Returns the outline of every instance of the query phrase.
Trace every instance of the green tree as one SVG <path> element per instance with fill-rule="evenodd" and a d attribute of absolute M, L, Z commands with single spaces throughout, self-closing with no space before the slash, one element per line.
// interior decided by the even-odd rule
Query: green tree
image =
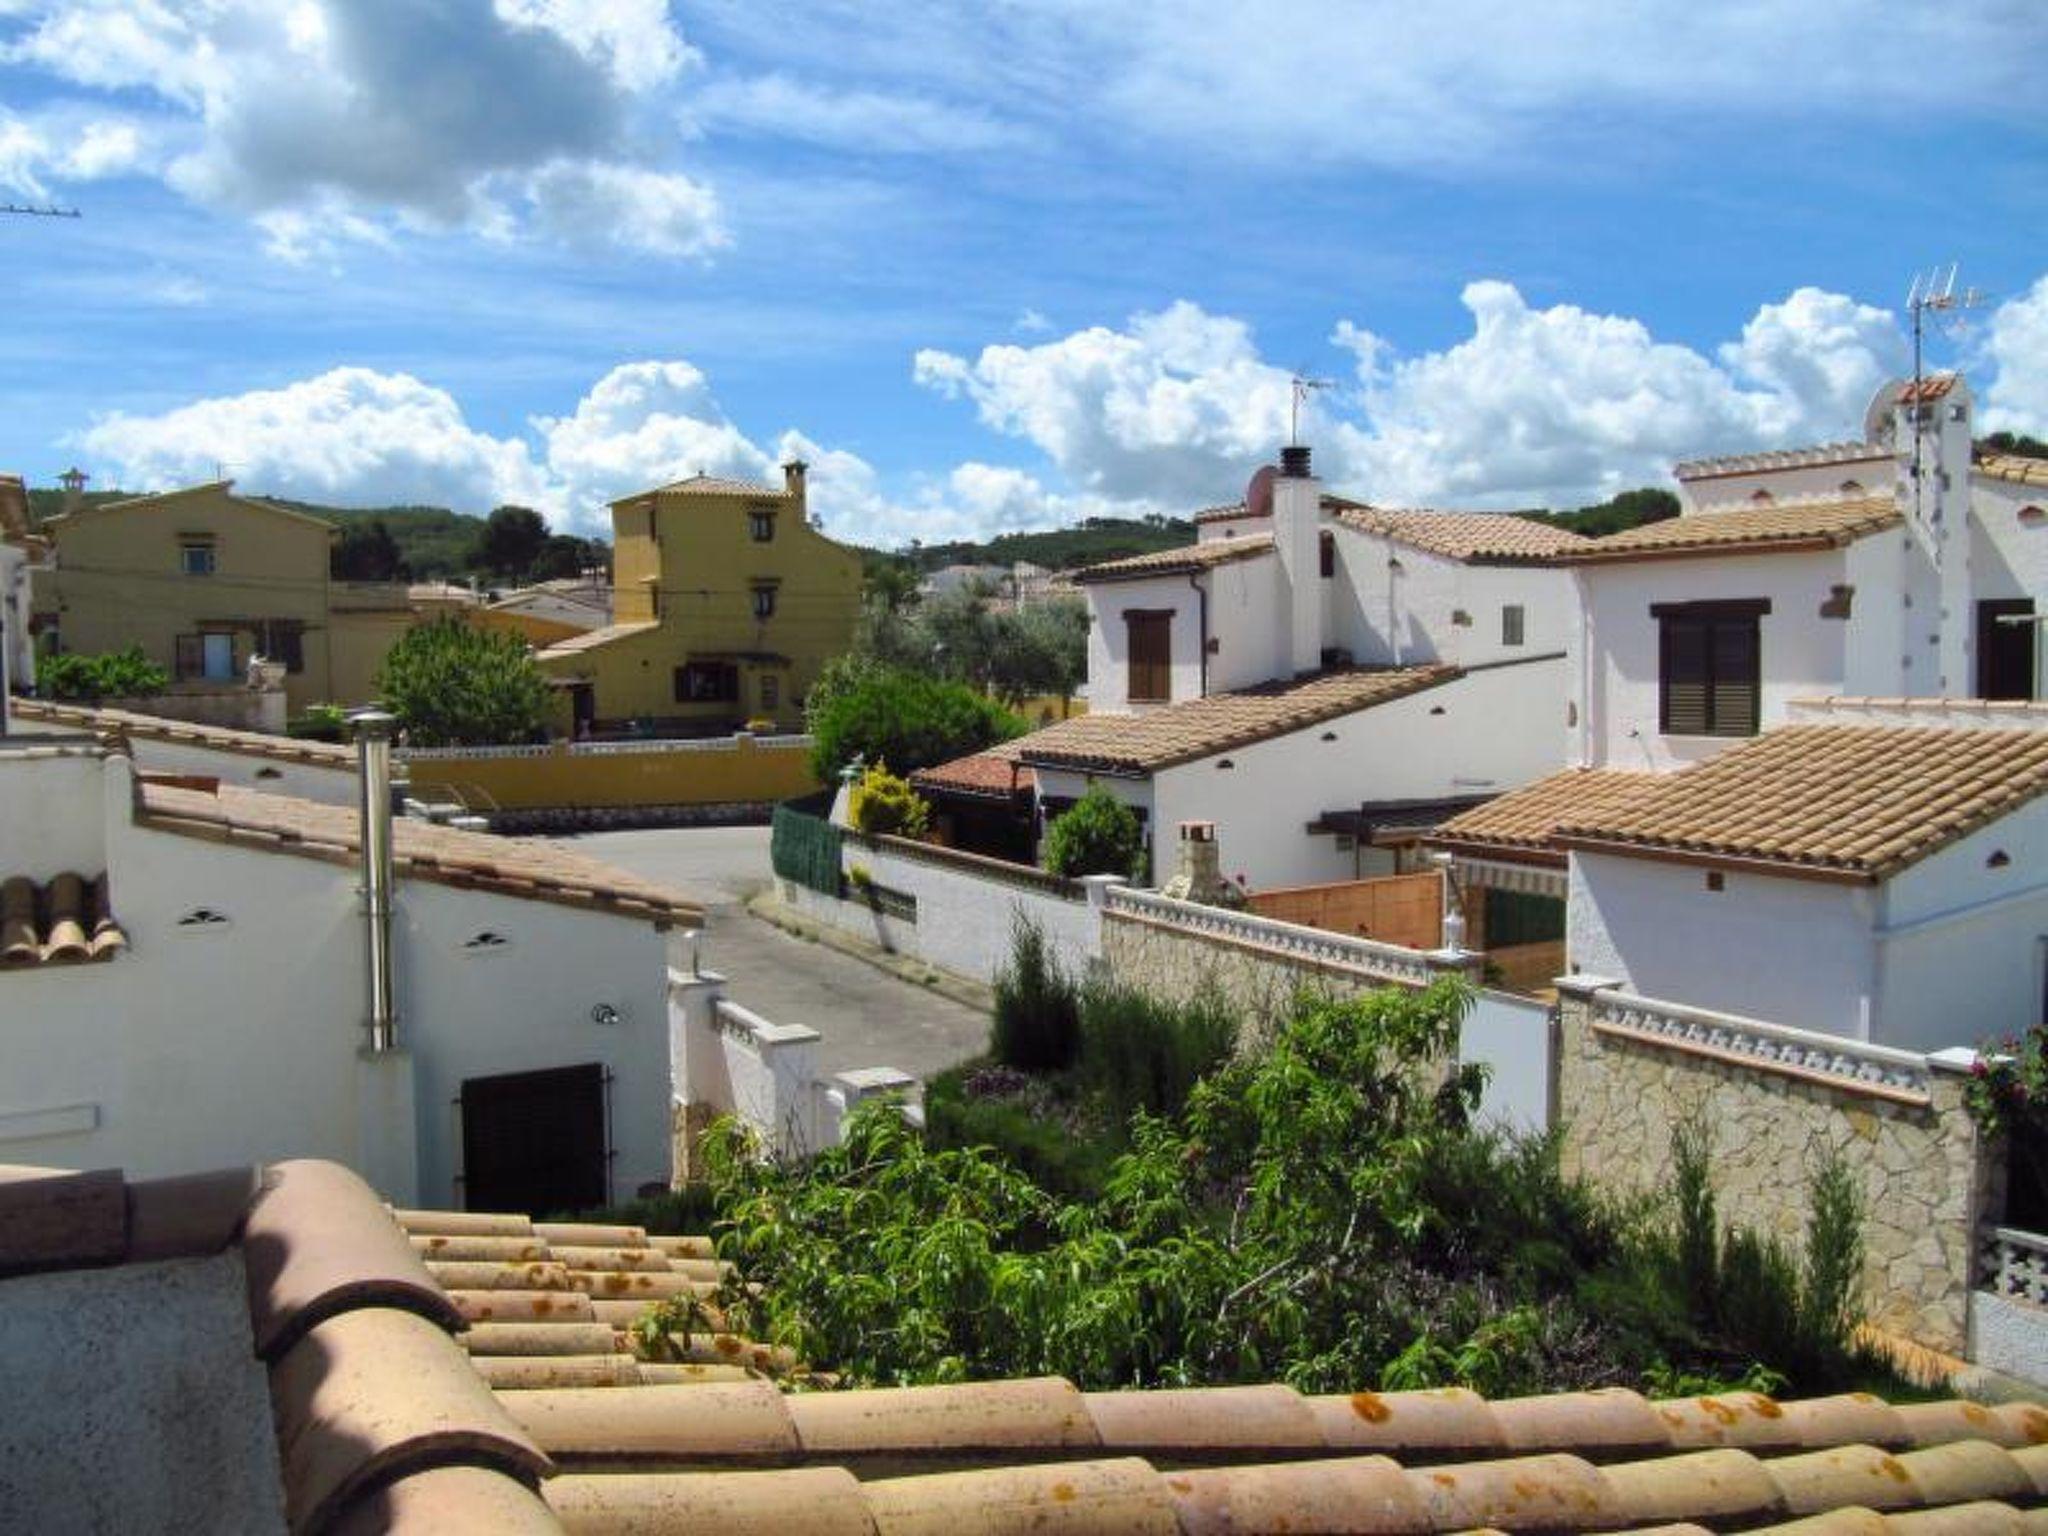
<path fill-rule="evenodd" d="M 828 780 L 857 757 L 869 763 L 885 761 L 905 774 L 978 751 L 1023 732 L 1023 722 L 972 688 L 851 655 L 828 663 L 806 697 L 806 724 L 814 739 L 811 765 L 820 778 Z"/>
<path fill-rule="evenodd" d="M 1138 879 L 1143 858 L 1142 832 L 1132 808 L 1097 785 L 1052 822 L 1045 837 L 1044 865 L 1051 873 L 1071 877 L 1089 874 L 1113 874 Z"/>
<path fill-rule="evenodd" d="M 169 684 L 167 671 L 149 660 L 138 644 L 123 650 L 95 655 L 70 653 L 41 656 L 37 661 L 36 686 L 41 695 L 50 699 L 96 701 L 107 698 L 143 697 L 161 693 Z"/>
<path fill-rule="evenodd" d="M 607 547 L 575 536 L 556 534 L 547 538 L 534 558 L 526 574 L 528 579 L 536 582 L 580 577 L 586 570 L 604 568 L 607 564 Z"/>
<path fill-rule="evenodd" d="M 484 571 L 514 580 L 525 580 L 549 539 L 548 529 L 540 514 L 528 508 L 514 505 L 501 505 L 491 512 L 480 535 L 476 558 L 479 567 Z"/>
<path fill-rule="evenodd" d="M 490 745 L 526 742 L 540 734 L 547 688 L 525 641 L 512 634 L 476 628 L 454 617 L 411 628 L 393 645 L 376 680 L 382 703 L 398 717 L 408 744 L 416 746 Z"/>
<path fill-rule="evenodd" d="M 1061 598 L 1024 607 L 1014 612 L 998 615 L 990 682 L 994 693 L 1011 704 L 1039 695 L 1051 695 L 1067 701 L 1086 678 L 1088 618 L 1086 605 L 1077 599 Z"/>
<path fill-rule="evenodd" d="M 388 582 L 406 578 L 409 573 L 398 542 L 384 518 L 373 518 L 366 522 L 344 525 L 330 555 L 331 575 L 338 581 Z"/>
<path fill-rule="evenodd" d="M 1982 446 L 1994 452 L 2039 459 L 2048 459 L 2048 443 L 2024 434 L 2018 434 L 2008 431 L 1999 431 L 1988 434 L 1982 441 Z"/>

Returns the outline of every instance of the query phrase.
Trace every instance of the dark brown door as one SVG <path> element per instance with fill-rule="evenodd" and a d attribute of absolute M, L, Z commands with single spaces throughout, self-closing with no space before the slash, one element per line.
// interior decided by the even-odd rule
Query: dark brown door
<path fill-rule="evenodd" d="M 2033 616 L 2034 605 L 2031 599 L 1981 600 L 1977 605 L 1976 647 L 1977 697 L 1988 700 L 2027 700 L 2034 697 L 2035 626 L 2028 622 L 2000 622 L 2006 619 Z"/>
<path fill-rule="evenodd" d="M 461 1089 L 465 1207 L 480 1211 L 524 1212 L 537 1215 L 586 1211 L 607 1204 L 608 1194 L 604 1067 L 599 1063 L 466 1080 Z"/>
<path fill-rule="evenodd" d="M 1128 630 L 1128 673 L 1127 698 L 1133 702 L 1167 702 L 1171 695 L 1171 611 L 1151 611 L 1133 610 L 1125 613 Z"/>

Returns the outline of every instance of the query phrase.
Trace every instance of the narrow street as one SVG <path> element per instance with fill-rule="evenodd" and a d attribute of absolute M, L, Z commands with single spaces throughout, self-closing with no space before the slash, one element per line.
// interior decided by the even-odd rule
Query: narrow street
<path fill-rule="evenodd" d="M 816 1061 L 824 1074 L 859 1067 L 892 1066 L 925 1078 L 980 1052 L 987 1042 L 987 1016 L 927 989 L 910 984 L 828 946 L 791 935 L 745 911 L 744 901 L 770 884 L 769 831 L 765 826 L 655 829 L 587 834 L 566 840 L 583 852 L 676 887 L 704 902 L 708 913 L 702 965 L 729 978 L 728 997 L 776 1023 L 810 1025 L 823 1034 Z"/>

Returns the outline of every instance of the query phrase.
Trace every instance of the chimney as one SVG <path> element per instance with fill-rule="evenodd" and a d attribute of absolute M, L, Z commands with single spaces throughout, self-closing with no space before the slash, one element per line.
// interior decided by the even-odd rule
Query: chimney
<path fill-rule="evenodd" d="M 1280 473 L 1272 482 L 1273 533 L 1283 581 L 1281 612 L 1275 617 L 1281 626 L 1280 651 L 1290 672 L 1297 675 L 1317 670 L 1322 663 L 1324 597 L 1320 558 L 1321 486 L 1311 470 L 1311 450 L 1305 445 L 1290 445 L 1282 449 Z"/>
<path fill-rule="evenodd" d="M 797 512 L 801 515 L 807 511 L 807 463 L 799 459 L 793 459 L 782 464 L 785 481 L 785 494 L 794 500 Z"/>
<path fill-rule="evenodd" d="M 1918 540 L 1934 567 L 1938 587 L 1935 676 L 1916 680 L 1907 691 L 1954 697 L 1970 697 L 1976 686 L 1973 658 L 1975 610 L 1972 594 L 1970 507 L 1973 403 L 1968 384 L 1959 373 L 1931 375 L 1893 385 L 1893 446 L 1899 460 L 1900 495 L 1909 531 Z"/>
<path fill-rule="evenodd" d="M 349 715 L 358 743 L 362 877 L 367 944 L 367 999 L 366 1024 L 370 1054 L 389 1054 L 397 1045 L 391 942 L 392 850 L 392 792 L 390 748 L 395 717 L 379 709 L 364 709 Z"/>
<path fill-rule="evenodd" d="M 1220 871 L 1220 852 L 1214 821 L 1184 821 L 1179 824 L 1178 862 L 1175 873 L 1163 888 L 1162 894 L 1174 899 L 1213 905 L 1222 904 L 1224 886 Z"/>
<path fill-rule="evenodd" d="M 74 465 L 58 477 L 63 493 L 62 512 L 67 514 L 77 511 L 81 505 L 85 485 L 90 477 Z"/>

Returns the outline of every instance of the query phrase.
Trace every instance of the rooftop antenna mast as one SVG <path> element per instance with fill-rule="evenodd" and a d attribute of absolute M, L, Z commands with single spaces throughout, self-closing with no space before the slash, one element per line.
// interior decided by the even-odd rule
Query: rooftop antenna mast
<path fill-rule="evenodd" d="M 43 218 L 81 219 L 83 214 L 76 208 L 62 208 L 53 204 L 41 207 L 8 203 L 0 204 L 0 215 L 12 215 Z"/>
<path fill-rule="evenodd" d="M 1923 275 L 1916 273 L 1910 285 L 1907 306 L 1910 316 L 1913 357 L 1912 381 L 1908 391 L 1913 429 L 1911 477 L 1913 485 L 1915 519 L 1924 524 L 1923 459 L 1923 434 L 1920 430 L 1924 376 L 1924 341 L 1928 315 L 1942 316 L 1959 316 L 1960 312 L 1981 307 L 1989 296 L 1971 286 L 1958 295 L 1955 288 L 1958 264 L 1952 260 L 1945 274 L 1938 264 Z"/>
<path fill-rule="evenodd" d="M 1290 380 L 1291 400 L 1289 445 L 1300 446 L 1299 423 L 1303 405 L 1313 393 L 1334 387 L 1334 380 L 1307 376 L 1297 371 Z"/>

